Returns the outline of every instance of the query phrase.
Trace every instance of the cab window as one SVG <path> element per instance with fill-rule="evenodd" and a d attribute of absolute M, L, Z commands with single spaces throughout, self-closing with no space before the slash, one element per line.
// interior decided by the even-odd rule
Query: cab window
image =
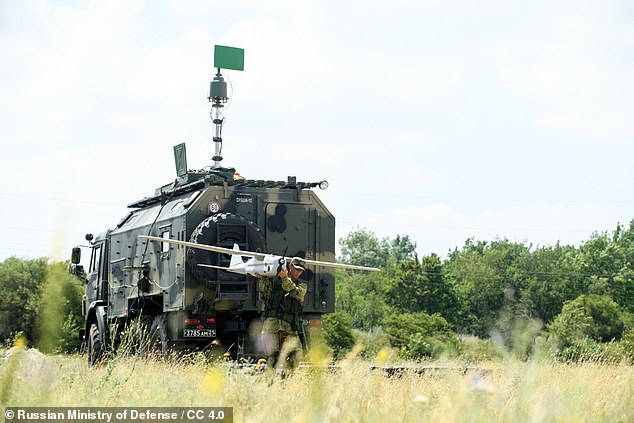
<path fill-rule="evenodd" d="M 97 272 L 99 269 L 100 262 L 101 256 L 102 245 L 98 245 L 93 247 L 90 266 L 89 270 L 92 274 L 92 272 Z"/>
<path fill-rule="evenodd" d="M 171 238 L 171 234 L 169 225 L 161 230 L 161 238 L 162 238 L 166 240 L 170 240 Z M 168 242 L 162 242 L 161 245 L 161 253 L 165 254 L 170 252 L 170 243 Z"/>

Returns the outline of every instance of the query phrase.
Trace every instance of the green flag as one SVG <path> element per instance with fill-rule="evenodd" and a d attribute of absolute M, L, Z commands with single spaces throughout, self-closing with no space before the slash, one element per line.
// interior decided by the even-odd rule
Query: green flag
<path fill-rule="evenodd" d="M 244 49 L 232 47 L 216 45 L 214 51 L 214 67 L 218 68 L 235 70 L 244 71 Z"/>

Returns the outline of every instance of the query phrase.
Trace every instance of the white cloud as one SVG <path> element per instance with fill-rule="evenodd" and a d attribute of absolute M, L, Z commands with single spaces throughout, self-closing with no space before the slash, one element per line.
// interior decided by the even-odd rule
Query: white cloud
<path fill-rule="evenodd" d="M 604 143 L 630 142 L 622 136 L 634 131 L 634 125 L 630 117 L 634 112 L 634 82 L 630 76 L 634 71 L 631 61 L 623 59 L 634 46 L 627 35 L 632 29 L 631 23 L 620 23 L 617 15 L 610 14 L 611 8 L 576 8 L 563 8 L 543 17 L 536 33 L 526 34 L 519 38 L 495 42 L 494 53 L 501 68 L 501 77 L 505 86 L 510 92 L 525 98 L 533 105 L 535 128 L 575 136 L 575 141 L 598 140 Z"/>
<path fill-rule="evenodd" d="M 577 203 L 575 204 L 538 204 L 520 208 L 508 209 L 488 210 L 474 217 L 473 222 L 474 226 L 489 232 L 496 232 L 501 235 L 505 233 L 523 234 L 527 239 L 536 240 L 541 239 L 550 245 L 559 240 L 576 244 L 590 236 L 594 230 L 610 230 L 616 228 L 616 223 L 627 218 L 614 208 L 606 205 L 587 203 Z"/>
<path fill-rule="evenodd" d="M 343 237 L 349 232 L 359 227 L 373 231 L 379 237 L 393 238 L 397 235 L 409 235 L 413 241 L 417 243 L 419 255 L 435 253 L 443 257 L 452 249 L 461 247 L 468 238 L 489 241 L 499 238 L 505 238 L 515 242 L 546 246 L 559 242 L 576 246 L 589 239 L 593 232 L 612 231 L 618 222 L 627 224 L 629 218 L 613 207 L 597 204 L 534 204 L 526 203 L 516 207 L 485 210 L 472 215 L 468 215 L 444 203 L 435 203 L 420 206 L 403 204 L 394 197 L 382 200 L 375 197 L 368 201 L 367 206 L 354 222 L 346 221 L 339 227 L 338 238 Z"/>
<path fill-rule="evenodd" d="M 361 210 L 361 216 L 354 220 L 354 224 L 345 221 L 339 226 L 337 236 L 341 238 L 351 231 L 359 227 L 372 231 L 380 238 L 387 237 L 392 239 L 397 235 L 409 235 L 412 240 L 417 243 L 417 249 L 420 256 L 436 253 L 443 256 L 447 253 L 450 246 L 460 246 L 464 240 L 452 228 L 463 228 L 466 219 L 459 213 L 444 203 L 434 203 L 422 206 L 408 205 L 409 199 L 405 198 L 398 201 L 393 198 L 383 199 L 375 197 L 367 201 L 367 206 Z"/>

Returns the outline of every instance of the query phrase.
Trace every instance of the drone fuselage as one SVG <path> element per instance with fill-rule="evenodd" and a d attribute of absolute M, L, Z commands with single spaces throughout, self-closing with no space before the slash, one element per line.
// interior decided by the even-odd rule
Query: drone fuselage
<path fill-rule="evenodd" d="M 201 264 L 198 266 L 207 267 L 218 268 L 229 272 L 254 276 L 273 277 L 277 274 L 280 263 L 285 261 L 284 257 L 268 254 L 260 254 L 256 257 L 252 256 L 244 256 L 240 254 L 240 250 L 238 245 L 234 244 L 233 251 L 239 252 L 232 255 L 230 263 L 228 267 L 214 266 Z M 247 257 L 249 258 L 245 261 L 243 260 Z"/>

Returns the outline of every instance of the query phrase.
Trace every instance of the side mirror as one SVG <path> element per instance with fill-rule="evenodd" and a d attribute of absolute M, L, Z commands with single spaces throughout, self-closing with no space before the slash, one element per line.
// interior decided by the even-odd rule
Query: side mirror
<path fill-rule="evenodd" d="M 71 258 L 71 262 L 72 264 L 76 264 L 80 263 L 81 259 L 81 250 L 79 247 L 75 247 L 72 249 Z"/>
<path fill-rule="evenodd" d="M 83 266 L 78 264 L 71 264 L 70 270 L 69 270 L 71 274 L 82 277 L 85 274 Z"/>

